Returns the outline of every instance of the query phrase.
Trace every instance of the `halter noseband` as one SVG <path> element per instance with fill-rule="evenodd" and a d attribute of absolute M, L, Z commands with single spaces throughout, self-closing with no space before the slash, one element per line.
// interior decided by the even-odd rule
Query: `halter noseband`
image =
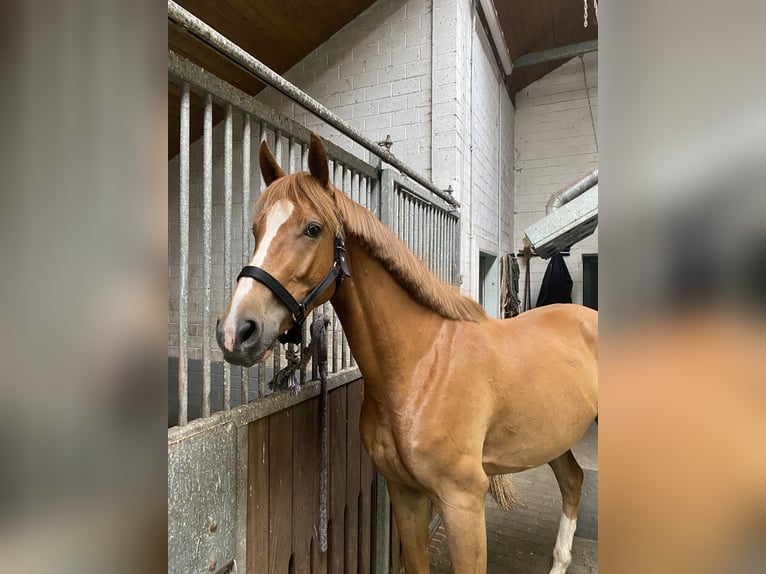
<path fill-rule="evenodd" d="M 299 303 L 278 280 L 261 268 L 252 266 L 245 266 L 237 277 L 237 281 L 243 277 L 249 277 L 265 285 L 289 310 L 295 325 L 286 332 L 278 337 L 280 343 L 300 343 L 302 339 L 301 334 L 301 327 L 306 318 L 306 311 L 310 304 L 335 281 L 337 291 L 343 278 L 351 276 L 346 260 L 345 251 L 345 245 L 343 239 L 335 237 L 334 251 L 335 255 L 333 266 L 324 279 L 307 294 L 303 301 Z"/>

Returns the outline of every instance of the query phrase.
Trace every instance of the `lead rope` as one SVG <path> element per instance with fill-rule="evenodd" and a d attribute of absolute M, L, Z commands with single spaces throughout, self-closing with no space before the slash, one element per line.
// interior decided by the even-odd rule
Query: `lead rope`
<path fill-rule="evenodd" d="M 319 546 L 322 553 L 327 552 L 328 508 L 328 438 L 327 363 L 328 359 L 327 346 L 327 330 L 330 320 L 326 315 L 320 314 L 315 316 L 310 328 L 311 336 L 310 344 L 303 349 L 303 359 L 296 350 L 286 352 L 287 365 L 277 373 L 269 384 L 270 389 L 274 391 L 287 390 L 294 394 L 298 394 L 300 387 L 298 372 L 307 365 L 309 358 L 313 358 L 313 363 L 317 369 L 321 385 L 320 408 L 320 429 L 321 433 L 320 458 L 320 483 L 319 494 L 320 498 L 319 519 Z"/>
<path fill-rule="evenodd" d="M 320 428 L 321 432 L 320 453 L 320 483 L 319 494 L 320 498 L 319 517 L 319 544 L 320 552 L 325 553 L 328 548 L 327 534 L 328 528 L 328 414 L 327 362 L 328 358 L 327 349 L 327 336 L 326 332 L 330 321 L 326 315 L 318 315 L 311 324 L 311 329 L 314 364 L 317 368 L 321 384 L 320 413 Z"/>

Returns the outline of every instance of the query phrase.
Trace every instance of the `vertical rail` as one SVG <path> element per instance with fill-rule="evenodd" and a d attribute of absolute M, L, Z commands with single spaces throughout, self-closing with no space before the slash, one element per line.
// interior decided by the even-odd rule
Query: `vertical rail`
<path fill-rule="evenodd" d="M 203 124 L 203 245 L 203 359 L 202 418 L 210 416 L 211 364 L 210 334 L 212 255 L 212 117 L 212 98 L 211 94 L 206 94 Z"/>
<path fill-rule="evenodd" d="M 453 251 L 452 258 L 451 280 L 454 285 L 459 285 L 460 281 L 460 220 L 456 217 L 450 217 L 450 221 L 451 237 L 450 244 Z"/>
<path fill-rule="evenodd" d="M 226 109 L 224 131 L 224 295 L 225 301 L 230 301 L 232 290 L 232 283 L 231 279 L 232 269 L 232 200 L 233 192 L 232 188 L 233 136 L 232 131 L 233 115 L 232 106 L 227 104 Z M 225 361 L 223 367 L 224 377 L 223 400 L 223 411 L 230 410 L 231 382 L 231 365 Z"/>
<path fill-rule="evenodd" d="M 283 155 L 282 132 L 279 130 L 275 130 L 275 138 L 274 151 L 277 162 L 280 166 L 284 165 L 283 160 Z M 281 355 L 281 344 L 275 342 L 273 349 L 273 367 L 274 371 L 272 376 L 275 376 L 278 371 L 281 370 L 281 362 L 282 364 Z"/>
<path fill-rule="evenodd" d="M 344 369 L 348 367 L 350 351 L 347 338 L 343 328 L 341 333 L 342 339 L 341 343 L 342 347 L 341 362 L 341 368 Z M 343 181 L 344 191 L 350 198 L 352 195 L 352 171 L 350 168 L 344 167 L 343 172 Z"/>
<path fill-rule="evenodd" d="M 258 397 L 263 398 L 266 393 L 266 361 L 262 361 L 258 367 Z M 259 149 L 262 142 L 266 141 L 267 137 L 267 128 L 265 122 L 261 121 L 259 128 Z M 259 194 L 261 189 L 262 181 L 262 175 L 260 169 L 260 163 L 258 160 L 255 165 L 257 170 L 256 183 Z"/>
<path fill-rule="evenodd" d="M 292 174 L 299 170 L 296 169 L 295 146 L 295 138 L 291 135 L 288 139 L 288 150 L 287 173 Z M 293 356 L 295 353 L 295 346 L 292 342 L 287 345 L 286 356 Z M 302 346 L 299 342 L 299 351 Z"/>
<path fill-rule="evenodd" d="M 355 171 L 352 176 L 351 189 L 351 197 L 353 201 L 359 203 L 359 174 Z"/>
<path fill-rule="evenodd" d="M 449 282 L 449 279 L 447 275 L 447 271 L 446 254 L 449 250 L 447 244 L 445 229 L 445 223 L 446 219 L 442 211 L 439 214 L 439 234 L 441 279 L 445 282 Z"/>
<path fill-rule="evenodd" d="M 182 86 L 180 117 L 180 155 L 179 159 L 180 173 L 179 223 L 180 245 L 179 324 L 178 359 L 178 374 L 179 426 L 185 426 L 188 421 L 188 385 L 187 362 L 188 328 L 187 324 L 188 316 L 188 279 L 189 257 L 189 155 L 190 133 L 190 85 L 185 81 Z"/>
<path fill-rule="evenodd" d="M 339 370 L 339 354 L 338 350 L 339 338 L 339 324 L 337 315 L 333 309 L 332 316 L 332 372 L 336 374 Z M 330 160 L 329 173 L 332 185 L 342 189 L 342 182 L 339 173 L 342 168 L 337 160 Z"/>
<path fill-rule="evenodd" d="M 250 115 L 245 113 L 243 117 L 242 156 L 242 217 L 241 240 L 242 261 L 243 265 L 247 265 L 249 258 L 249 250 L 250 246 L 249 241 L 250 235 L 249 230 L 250 224 L 249 217 L 250 192 L 251 126 Z M 249 401 L 249 369 L 245 367 L 241 367 L 241 389 L 240 400 L 241 404 L 247 404 Z"/>
<path fill-rule="evenodd" d="M 376 217 L 380 217 L 380 211 L 381 205 L 380 194 L 381 182 L 379 177 L 375 179 L 371 179 L 370 190 L 370 196 L 368 202 L 368 208 Z"/>
<path fill-rule="evenodd" d="M 306 349 L 309 339 L 309 334 L 310 324 L 313 322 L 314 316 L 313 310 L 302 326 L 302 336 L 303 344 L 300 345 L 300 358 L 302 364 L 305 358 Z M 299 142 L 300 152 L 300 158 L 299 171 L 308 171 L 308 145 Z M 307 381 L 307 372 L 308 366 L 306 365 L 300 369 L 300 383 L 303 384 Z"/>

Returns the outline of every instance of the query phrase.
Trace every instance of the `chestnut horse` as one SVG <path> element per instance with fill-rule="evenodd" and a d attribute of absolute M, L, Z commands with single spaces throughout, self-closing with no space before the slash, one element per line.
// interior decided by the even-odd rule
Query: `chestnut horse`
<path fill-rule="evenodd" d="M 253 227 L 256 245 L 251 262 L 240 276 L 230 304 L 217 325 L 217 339 L 227 362 L 248 367 L 264 359 L 276 339 L 302 321 L 304 312 L 330 300 L 342 324 L 366 385 L 360 424 L 361 438 L 378 471 L 385 476 L 402 545 L 404 566 L 407 573 L 429 572 L 428 543 L 429 499 L 445 521 L 453 569 L 456 574 L 486 572 L 485 498 L 492 475 L 515 473 L 547 463 L 553 469 L 562 494 L 563 508 L 551 573 L 564 573 L 569 565 L 583 474 L 569 449 L 582 437 L 597 415 L 597 312 L 577 305 L 550 305 L 507 320 L 490 319 L 478 303 L 436 279 L 408 248 L 370 212 L 330 184 L 325 149 L 319 137 L 312 135 L 309 151 L 309 171 L 286 176 L 264 141 L 260 149 L 260 165 L 267 188 L 258 201 Z"/>

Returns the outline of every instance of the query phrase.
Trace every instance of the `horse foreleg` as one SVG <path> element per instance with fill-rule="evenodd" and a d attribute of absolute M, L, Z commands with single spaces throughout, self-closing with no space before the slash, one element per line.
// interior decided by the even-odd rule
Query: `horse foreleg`
<path fill-rule="evenodd" d="M 428 529 L 430 517 L 428 499 L 421 493 L 413 490 L 401 488 L 389 480 L 387 484 L 389 493 L 402 547 L 403 560 L 406 574 L 413 574 L 428 573 L 430 569 L 428 553 Z"/>
<path fill-rule="evenodd" d="M 488 482 L 484 476 L 484 483 L 473 488 L 455 488 L 442 493 L 439 497 L 438 509 L 445 523 L 450 554 L 454 574 L 485 574 L 487 566 L 486 531 L 485 518 L 485 498 Z"/>
<path fill-rule="evenodd" d="M 549 574 L 564 574 L 571 562 L 572 557 L 571 550 L 577 522 L 577 511 L 580 500 L 583 477 L 583 471 L 576 461 L 571 451 L 567 452 L 549 463 L 555 475 L 559 485 L 562 497 L 562 514 L 553 555 L 553 565 Z"/>

